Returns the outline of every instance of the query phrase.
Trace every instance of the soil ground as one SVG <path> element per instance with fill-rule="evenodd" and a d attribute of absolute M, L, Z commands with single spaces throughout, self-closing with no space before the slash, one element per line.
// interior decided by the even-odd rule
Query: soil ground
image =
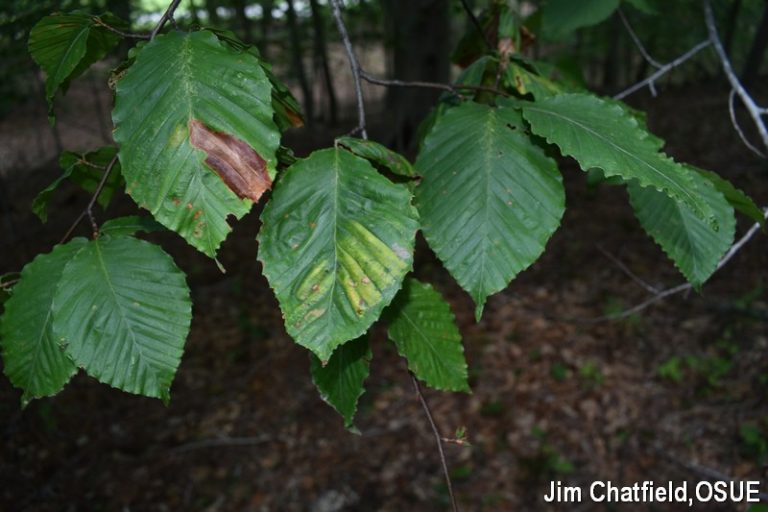
<path fill-rule="evenodd" d="M 768 294 L 768 238 L 759 235 L 697 294 L 675 296 L 622 321 L 590 322 L 592 318 L 624 309 L 649 296 L 603 253 L 611 253 L 650 284 L 662 288 L 680 283 L 683 278 L 640 228 L 621 188 L 587 186 L 582 172 L 564 160 L 568 210 L 545 255 L 501 293 L 490 299 L 481 323 L 474 323 L 471 302 L 420 241 L 417 276 L 432 282 L 448 297 L 461 325 L 471 372 L 472 395 L 425 391 L 444 436 L 464 426 L 471 446 L 447 445 L 446 452 L 461 509 L 475 511 L 550 510 L 541 498 L 553 479 L 580 486 L 598 479 L 616 482 L 701 480 L 715 472 L 738 478 L 765 479 L 765 448 L 742 434 L 744 424 L 762 428 L 763 444 L 768 436 Z M 378 328 L 373 335 L 374 361 L 356 423 L 362 435 L 346 432 L 338 415 L 319 398 L 309 378 L 307 353 L 285 335 L 277 305 L 256 261 L 257 210 L 236 224 L 220 255 L 226 274 L 170 234 L 157 237 L 190 276 L 195 316 L 169 407 L 158 401 L 124 394 L 80 374 L 57 396 L 19 409 L 19 391 L 0 378 L 0 510 L 17 511 L 419 511 L 446 510 L 447 496 L 433 439 L 402 362 Z M 668 140 L 668 150 L 674 157 L 717 171 L 751 193 L 759 204 L 768 204 L 768 168 L 744 149 L 729 124 L 725 91 L 718 83 L 665 91 L 655 100 L 639 94 L 633 104 L 647 110 L 650 129 Z M 51 221 L 44 226 L 27 212 L 30 201 L 59 171 L 51 160 L 32 171 L 20 164 L 4 171 L 1 271 L 18 270 L 33 254 L 50 249 L 88 199 L 73 187 L 57 192 Z M 62 134 L 83 127 L 87 136 L 65 139 L 65 147 L 96 146 L 100 137 L 94 111 L 81 111 L 89 91 L 75 89 L 61 116 Z M 304 154 L 344 128 L 290 134 L 288 144 Z M 12 123 L 25 119 L 44 131 L 32 115 L 2 122 L 3 144 L 18 145 Z M 109 216 L 133 210 L 129 199 L 123 198 L 110 208 Z M 551 510 L 612 510 L 598 505 L 583 503 Z M 614 510 L 679 510 L 675 507 L 623 506 Z M 746 510 L 742 505 L 695 508 L 695 510 Z M 739 233 L 750 226 L 742 218 Z"/>

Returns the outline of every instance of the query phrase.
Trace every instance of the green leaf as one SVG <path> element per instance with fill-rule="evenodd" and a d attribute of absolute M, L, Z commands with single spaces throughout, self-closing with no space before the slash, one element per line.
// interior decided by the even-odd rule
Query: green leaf
<path fill-rule="evenodd" d="M 732 207 L 744 215 L 765 227 L 766 221 L 764 213 L 745 192 L 735 187 L 732 183 L 713 172 L 701 169 L 688 165 L 688 168 L 698 173 L 712 183 L 717 191 L 721 193 Z"/>
<path fill-rule="evenodd" d="M 231 229 L 227 222 L 229 215 L 240 219 L 270 186 L 275 175 L 276 155 L 280 135 L 272 119 L 271 94 L 272 88 L 257 58 L 249 53 L 238 53 L 222 44 L 210 31 L 188 33 L 172 32 L 158 37 L 144 47 L 117 86 L 113 120 L 115 124 L 114 138 L 120 145 L 120 156 L 128 192 L 140 206 L 149 210 L 157 221 L 180 234 L 193 246 L 212 258 Z"/>
<path fill-rule="evenodd" d="M 214 28 L 205 28 L 215 34 L 223 42 L 233 49 L 239 52 L 248 52 L 258 58 L 264 71 L 272 85 L 272 106 L 274 110 L 274 120 L 281 132 L 293 127 L 297 128 L 303 126 L 304 121 L 300 105 L 288 87 L 274 75 L 270 65 L 264 62 L 257 47 L 244 42 L 237 37 L 232 31 Z"/>
<path fill-rule="evenodd" d="M 529 70 L 521 64 L 511 60 L 508 64 L 504 77 L 504 82 L 506 86 L 515 90 L 522 95 L 529 93 L 536 99 L 541 99 L 561 93 L 562 91 L 560 87 L 549 79 Z"/>
<path fill-rule="evenodd" d="M 117 28 L 125 28 L 125 23 L 108 13 L 98 17 L 79 12 L 65 14 L 56 14 L 44 17 L 31 30 L 29 40 L 29 51 L 33 58 L 46 74 L 46 97 L 50 105 L 58 89 L 66 90 L 70 81 L 84 72 L 94 63 L 103 58 L 120 40 L 119 36 L 98 24 L 97 20 L 102 19 L 108 24 Z"/>
<path fill-rule="evenodd" d="M 418 215 L 411 203 L 411 196 L 406 186 L 393 183 L 377 172 L 367 161 L 341 149 L 327 149 L 313 152 L 307 159 L 299 161 L 284 172 L 262 214 L 262 226 L 259 236 L 259 260 L 263 263 L 264 273 L 278 298 L 288 332 L 297 343 L 311 350 L 325 362 L 336 347 L 363 334 L 392 300 L 412 265 L 415 233 L 418 227 Z"/>
<path fill-rule="evenodd" d="M 49 253 L 40 255 L 24 267 L 19 281 L 13 288 L 11 297 L 7 300 L 0 328 L 0 339 L 5 373 L 13 385 L 23 390 L 22 402 L 26 403 L 32 399 L 57 394 L 76 372 L 77 367 L 58 344 L 52 330 L 54 291 L 66 265 L 87 243 L 85 239 L 78 238 L 64 245 L 58 245 Z"/>
<path fill-rule="evenodd" d="M 546 243 L 558 226 L 564 210 L 564 193 L 561 177 L 553 160 L 547 157 L 522 131 L 522 119 L 512 108 L 494 108 L 474 103 L 466 103 L 443 113 L 426 139 L 414 167 L 423 178 L 416 191 L 423 232 L 429 244 L 454 278 L 472 297 L 476 305 L 476 318 L 480 318 L 487 297 L 505 288 L 517 274 L 532 264 L 542 254 Z"/>
<path fill-rule="evenodd" d="M 125 391 L 168 400 L 170 386 L 181 358 L 191 319 L 191 303 L 184 273 L 178 269 L 171 258 L 159 247 L 135 238 L 105 236 L 87 243 L 67 264 L 53 296 L 53 332 L 70 357 L 90 375 L 102 382 Z"/>
<path fill-rule="evenodd" d="M 548 0 L 542 8 L 542 19 L 543 29 L 546 37 L 552 39 L 562 39 L 577 29 L 598 24 L 608 18 L 619 7 L 619 0 Z"/>
<path fill-rule="evenodd" d="M 623 1 L 631 5 L 635 8 L 646 14 L 655 15 L 659 13 L 659 7 L 656 1 L 652 0 L 625 0 Z"/>
<path fill-rule="evenodd" d="M 364 383 L 368 376 L 372 355 L 366 334 L 337 348 L 325 366 L 317 356 L 310 354 L 310 362 L 312 379 L 322 398 L 342 415 L 346 428 L 352 428 L 359 398 L 365 392 Z"/>
<path fill-rule="evenodd" d="M 434 389 L 454 391 L 469 391 L 467 368 L 460 333 L 456 325 L 454 316 L 448 304 L 439 293 L 428 284 L 422 283 L 412 278 L 407 278 L 401 291 L 393 303 L 389 323 L 388 336 L 395 344 L 401 356 L 407 359 L 410 371 Z"/>
<path fill-rule="evenodd" d="M 347 136 L 336 138 L 336 143 L 346 148 L 353 153 L 372 162 L 388 169 L 395 174 L 406 177 L 412 177 L 416 176 L 415 172 L 410 162 L 403 156 L 374 141 L 356 138 Z"/>
<path fill-rule="evenodd" d="M 117 148 L 111 147 L 102 147 L 95 151 L 83 154 L 67 151 L 63 152 L 59 159 L 59 166 L 63 169 L 63 173 L 34 198 L 31 206 L 32 210 L 43 222 L 47 221 L 47 209 L 54 192 L 66 180 L 70 180 L 89 193 L 94 193 L 103 175 L 104 170 L 117 152 Z M 116 162 L 97 200 L 98 204 L 104 208 L 108 206 L 116 192 L 123 184 L 119 163 Z"/>
<path fill-rule="evenodd" d="M 646 131 L 636 119 L 619 106 L 587 94 L 563 94 L 529 103 L 523 105 L 523 114 L 530 124 L 533 132 L 559 147 L 562 153 L 575 158 L 583 169 L 601 168 L 607 177 L 620 176 L 626 181 L 635 180 L 643 187 L 650 187 L 664 192 L 673 199 L 686 203 L 696 215 L 705 220 L 715 222 L 714 214 L 711 207 L 697 189 L 693 173 L 660 152 L 662 141 Z"/>
<path fill-rule="evenodd" d="M 712 226 L 695 215 L 686 204 L 675 201 L 666 195 L 651 188 L 643 188 L 634 183 L 629 184 L 630 201 L 642 226 L 672 260 L 689 282 L 698 287 L 712 275 L 721 259 L 733 242 L 735 231 L 735 219 L 733 209 L 721 194 L 704 177 L 694 174 L 698 191 L 702 199 L 706 201 L 714 212 L 719 229 L 715 230 Z"/>
<path fill-rule="evenodd" d="M 133 216 L 126 216 L 108 220 L 99 229 L 101 235 L 120 236 L 131 236 L 138 232 L 142 232 L 149 233 L 164 230 L 163 226 L 158 223 L 151 218 L 147 217 Z"/>

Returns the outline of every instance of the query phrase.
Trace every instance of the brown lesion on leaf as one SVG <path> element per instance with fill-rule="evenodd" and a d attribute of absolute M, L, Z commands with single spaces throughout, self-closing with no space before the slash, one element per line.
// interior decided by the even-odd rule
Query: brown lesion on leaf
<path fill-rule="evenodd" d="M 212 130 L 197 119 L 189 119 L 190 144 L 208 154 L 204 162 L 219 175 L 227 186 L 241 198 L 248 198 L 255 202 L 259 200 L 262 194 L 271 187 L 272 181 L 267 171 L 267 163 L 252 147 L 240 139 L 229 134 Z"/>
<path fill-rule="evenodd" d="M 289 109 L 286 109 L 286 115 L 291 125 L 295 128 L 299 128 L 304 126 L 304 121 L 300 113 L 295 112 Z"/>

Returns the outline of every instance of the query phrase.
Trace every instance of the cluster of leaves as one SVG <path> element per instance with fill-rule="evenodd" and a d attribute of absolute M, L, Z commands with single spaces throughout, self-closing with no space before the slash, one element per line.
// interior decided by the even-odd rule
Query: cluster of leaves
<path fill-rule="evenodd" d="M 241 218 L 263 194 L 272 191 L 261 218 L 258 258 L 278 299 L 288 334 L 311 353 L 311 374 L 321 394 L 351 424 L 372 361 L 367 332 L 380 317 L 387 325 L 388 335 L 417 377 L 436 390 L 469 391 L 461 336 L 449 305 L 433 287 L 407 276 L 412 268 L 415 236 L 419 229 L 450 273 L 475 301 L 478 321 L 488 297 L 506 288 L 515 276 L 536 261 L 560 223 L 565 207 L 565 191 L 554 153 L 573 157 L 585 171 L 599 169 L 605 177 L 626 185 L 639 220 L 690 281 L 699 286 L 712 274 L 734 237 L 734 207 L 762 219 L 750 199 L 716 175 L 679 164 L 661 152 L 663 142 L 646 131 L 641 116 L 620 104 L 554 81 L 537 65 L 508 50 L 481 56 L 467 67 L 459 81 L 472 85 L 501 84 L 499 94 L 479 92 L 471 97 L 446 96 L 425 123 L 419 154 L 415 164 L 375 142 L 347 137 L 298 161 L 280 146 L 281 132 L 302 122 L 296 102 L 254 50 L 226 32 L 205 29 L 188 33 L 173 31 L 136 47 L 114 75 L 115 103 L 113 114 L 119 171 L 127 193 L 158 222 L 213 259 L 231 229 L 228 218 Z M 127 391 L 167 399 L 173 375 L 179 364 L 190 319 L 189 293 L 182 274 L 161 248 L 133 237 L 136 229 L 148 223 L 134 219 L 106 222 L 90 241 L 76 238 L 35 259 L 24 269 L 7 302 L 0 333 L 7 375 L 27 399 L 57 393 L 79 366 L 101 381 Z M 32 32 L 29 48 L 46 73 L 49 99 L 117 41 L 101 17 L 72 13 L 45 17 Z M 65 178 L 85 180 L 83 166 L 101 168 L 115 150 L 104 149 L 93 155 L 64 155 Z M 513 17 L 502 15 L 497 39 L 521 40 Z M 55 183 L 35 203 L 41 218 Z"/>

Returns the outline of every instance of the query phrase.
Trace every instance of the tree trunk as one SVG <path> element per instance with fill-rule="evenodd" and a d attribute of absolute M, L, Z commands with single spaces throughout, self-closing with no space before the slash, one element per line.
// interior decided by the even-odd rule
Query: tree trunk
<path fill-rule="evenodd" d="M 235 11 L 235 15 L 240 25 L 243 35 L 243 40 L 247 43 L 253 43 L 251 20 L 248 17 L 246 12 L 247 2 L 246 0 L 233 0 L 233 6 Z"/>
<path fill-rule="evenodd" d="M 189 6 L 191 14 L 192 19 L 192 23 L 196 26 L 202 25 L 197 8 L 197 4 L 195 0 L 189 0 Z"/>
<path fill-rule="evenodd" d="M 301 41 L 295 8 L 294 4 L 294 0 L 287 0 L 287 20 L 290 33 L 292 59 L 294 70 L 298 79 L 302 93 L 306 120 L 308 125 L 312 125 L 314 120 L 312 91 L 309 86 L 304 67 Z"/>
<path fill-rule="evenodd" d="M 337 100 L 332 77 L 330 72 L 327 46 L 325 30 L 325 20 L 318 4 L 317 0 L 310 0 L 310 4 L 314 30 L 314 47 L 315 57 L 322 70 L 328 101 L 328 118 L 332 126 L 336 125 L 337 119 Z"/>
<path fill-rule="evenodd" d="M 106 5 L 107 10 L 114 14 L 119 18 L 131 24 L 131 9 L 130 0 L 107 0 Z M 119 44 L 117 51 L 118 56 L 121 60 L 127 57 L 128 51 L 132 45 L 130 41 L 123 39 Z"/>
<path fill-rule="evenodd" d="M 261 28 L 262 33 L 261 38 L 261 42 L 259 46 L 260 53 L 265 60 L 268 60 L 269 48 L 269 41 L 273 18 L 272 13 L 274 5 L 274 0 L 261 0 L 262 11 Z"/>
<path fill-rule="evenodd" d="M 742 0 L 733 0 L 731 7 L 728 12 L 726 24 L 726 31 L 723 40 L 724 49 L 729 56 L 730 56 L 732 44 L 734 39 L 736 26 L 738 25 L 738 19 L 742 4 Z"/>
<path fill-rule="evenodd" d="M 764 60 L 765 54 L 768 47 L 768 1 L 766 4 L 761 20 L 754 38 L 753 43 L 746 60 L 742 74 L 742 82 L 746 88 L 753 84 L 759 75 L 761 66 Z"/>
<path fill-rule="evenodd" d="M 220 28 L 220 18 L 218 14 L 217 9 L 219 2 L 216 0 L 205 0 L 205 8 L 208 14 L 208 24 L 214 27 Z"/>
<path fill-rule="evenodd" d="M 387 22 L 388 38 L 392 43 L 393 76 L 402 80 L 419 80 L 439 82 L 448 82 L 450 78 L 450 66 L 449 55 L 450 31 L 449 4 L 448 0 L 383 0 L 383 6 Z M 391 87 L 387 92 L 387 109 L 394 117 L 391 123 L 394 129 L 392 144 L 399 150 L 407 150 L 413 146 L 418 125 L 429 112 L 439 96 L 439 91 L 424 89 Z"/>
<path fill-rule="evenodd" d="M 609 22 L 607 27 L 608 33 L 608 40 L 614 42 L 608 47 L 603 64 L 603 75 L 602 86 L 605 91 L 609 92 L 615 90 L 619 82 L 619 76 L 621 63 L 620 40 L 621 22 L 617 17 L 613 17 Z"/>

